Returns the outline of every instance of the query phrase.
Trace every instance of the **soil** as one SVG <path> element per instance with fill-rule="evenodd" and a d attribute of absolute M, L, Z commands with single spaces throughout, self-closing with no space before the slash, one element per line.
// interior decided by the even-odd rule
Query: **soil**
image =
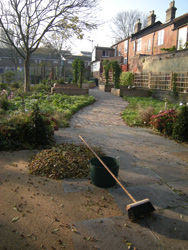
<path fill-rule="evenodd" d="M 107 189 L 102 189 L 94 187 L 92 189 L 82 190 L 78 192 L 65 192 L 63 188 L 63 180 L 53 180 L 38 176 L 30 175 L 27 167 L 30 157 L 37 151 L 25 151 L 7 152 L 0 152 L 0 241 L 0 250 L 21 250 L 25 249 L 29 250 L 48 249 L 65 249 L 74 250 L 74 245 L 72 239 L 72 234 L 77 232 L 73 222 L 91 219 L 118 216 L 122 214 Z"/>

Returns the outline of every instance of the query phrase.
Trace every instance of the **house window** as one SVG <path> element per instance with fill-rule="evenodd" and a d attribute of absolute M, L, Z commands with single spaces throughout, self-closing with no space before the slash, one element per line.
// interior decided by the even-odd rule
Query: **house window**
<path fill-rule="evenodd" d="M 121 49 L 119 49 L 119 51 L 118 55 L 121 56 Z"/>
<path fill-rule="evenodd" d="M 151 44 L 151 40 L 149 40 L 148 43 L 147 51 L 150 52 Z"/>
<path fill-rule="evenodd" d="M 136 40 L 133 44 L 133 51 L 135 51 L 136 47 Z"/>
<path fill-rule="evenodd" d="M 162 45 L 164 42 L 164 30 L 162 30 L 158 32 L 158 45 Z"/>
<path fill-rule="evenodd" d="M 53 60 L 53 63 L 56 64 L 58 63 L 58 60 Z"/>
<path fill-rule="evenodd" d="M 126 53 L 128 49 L 128 40 L 126 40 L 125 43 L 125 47 L 124 52 Z"/>
<path fill-rule="evenodd" d="M 117 44 L 115 47 L 115 58 L 117 55 Z"/>
<path fill-rule="evenodd" d="M 127 64 L 127 58 L 128 57 L 124 58 L 124 64 Z"/>
<path fill-rule="evenodd" d="M 141 45 L 142 39 L 138 39 L 137 44 L 137 51 L 141 51 Z"/>
<path fill-rule="evenodd" d="M 104 57 L 108 57 L 108 51 L 103 50 L 102 53 L 103 58 Z"/>
<path fill-rule="evenodd" d="M 19 63 L 22 63 L 22 61 L 23 60 L 19 59 Z"/>
<path fill-rule="evenodd" d="M 178 39 L 178 51 L 179 49 L 183 49 L 187 46 L 185 45 L 187 41 L 187 27 L 185 27 L 179 30 Z"/>

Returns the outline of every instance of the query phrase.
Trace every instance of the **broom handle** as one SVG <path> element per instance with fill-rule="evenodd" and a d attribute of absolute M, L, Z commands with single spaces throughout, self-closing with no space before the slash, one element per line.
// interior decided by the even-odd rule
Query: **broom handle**
<path fill-rule="evenodd" d="M 133 202 L 137 202 L 134 198 L 124 187 L 121 183 L 116 177 L 110 170 L 106 165 L 101 159 L 95 152 L 86 142 L 82 137 L 82 136 L 79 135 L 80 138 L 86 145 L 96 157 L 102 164 L 106 169 L 112 176 L 121 187 L 125 192 L 132 200 Z"/>

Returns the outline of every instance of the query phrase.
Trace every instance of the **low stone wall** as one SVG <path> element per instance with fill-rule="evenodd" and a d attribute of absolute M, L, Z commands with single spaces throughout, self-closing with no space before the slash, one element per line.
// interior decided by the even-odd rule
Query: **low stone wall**
<path fill-rule="evenodd" d="M 69 95 L 88 95 L 89 93 L 89 89 L 77 88 L 62 88 L 58 87 L 58 88 L 53 87 L 52 86 L 51 91 L 52 94 L 57 93 Z"/>
<path fill-rule="evenodd" d="M 164 101 L 166 97 L 166 99 L 170 102 L 173 103 L 178 104 L 183 102 L 184 103 L 188 103 L 188 93 L 177 93 L 175 96 L 174 93 L 172 91 L 158 90 L 153 90 L 152 93 L 152 97 L 156 99 Z"/>
<path fill-rule="evenodd" d="M 115 86 L 111 85 L 107 85 L 101 84 L 99 86 L 99 90 L 105 92 L 111 92 L 111 89 Z"/>

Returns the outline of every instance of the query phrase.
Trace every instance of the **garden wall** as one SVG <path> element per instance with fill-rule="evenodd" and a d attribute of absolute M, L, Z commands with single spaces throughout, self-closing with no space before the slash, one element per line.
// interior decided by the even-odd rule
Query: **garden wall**
<path fill-rule="evenodd" d="M 178 72 L 187 71 L 188 59 L 188 49 L 184 49 L 184 50 L 175 51 L 166 53 L 158 54 L 159 55 L 148 56 L 143 59 L 144 58 L 140 58 L 141 62 L 139 63 L 142 64 L 142 69 L 143 71 L 162 72 Z"/>

